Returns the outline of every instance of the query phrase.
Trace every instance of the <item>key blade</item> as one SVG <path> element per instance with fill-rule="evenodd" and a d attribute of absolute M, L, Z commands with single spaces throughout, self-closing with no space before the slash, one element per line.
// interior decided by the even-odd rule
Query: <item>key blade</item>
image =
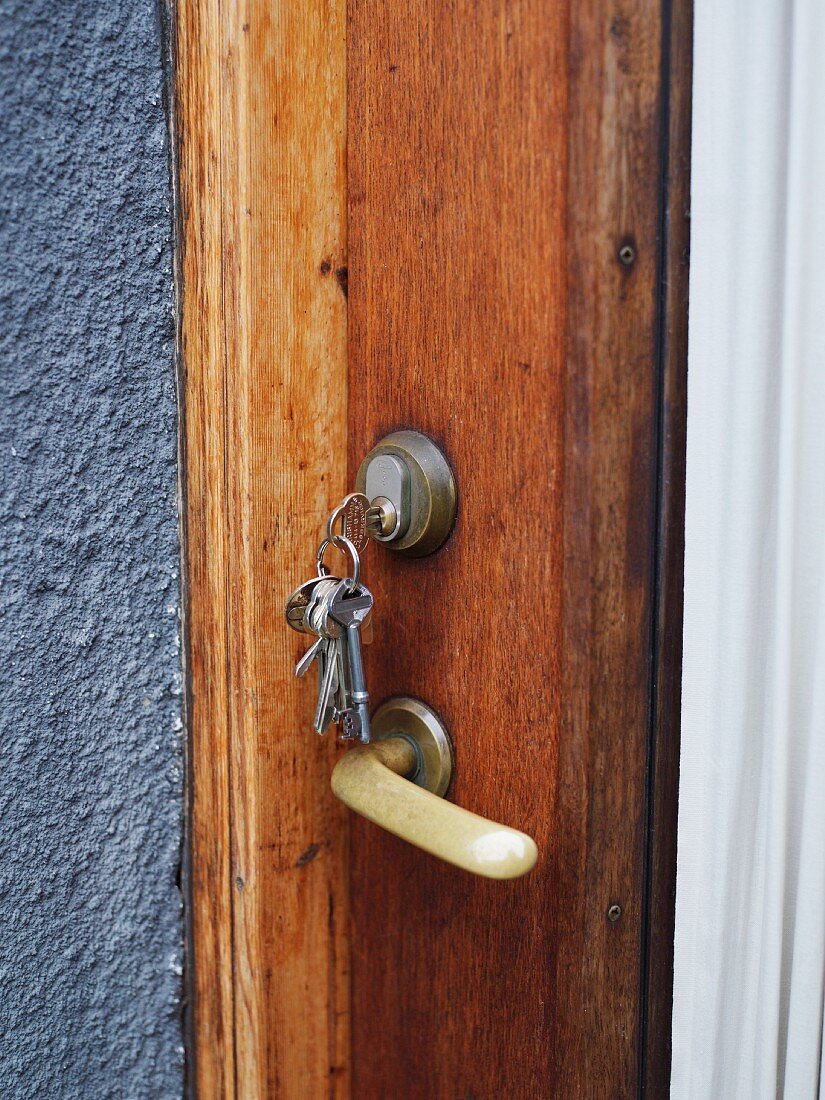
<path fill-rule="evenodd" d="M 341 677 L 344 689 L 341 693 L 347 705 L 338 708 L 343 724 L 343 739 L 356 739 L 366 744 L 370 742 L 369 698 L 364 675 L 361 647 L 360 629 L 363 622 L 370 614 L 374 602 L 371 592 L 362 584 L 355 585 L 350 581 L 344 580 L 329 595 L 327 599 L 327 619 L 343 628 L 339 643 L 339 652 L 343 657 L 341 668 Z"/>
<path fill-rule="evenodd" d="M 323 734 L 329 723 L 330 699 L 336 686 L 336 654 L 329 651 L 329 643 L 324 648 L 324 671 L 313 726 L 318 734 Z"/>
<path fill-rule="evenodd" d="M 362 736 L 362 725 L 360 717 L 356 710 L 349 708 L 341 713 L 342 728 L 338 738 L 341 741 L 361 740 Z"/>
<path fill-rule="evenodd" d="M 297 663 L 295 670 L 296 677 L 302 677 L 308 671 L 312 664 L 319 656 L 320 652 L 323 648 L 325 639 L 319 637 Z"/>
<path fill-rule="evenodd" d="M 343 714 L 347 710 L 349 705 L 348 694 L 349 690 L 346 643 L 346 637 L 343 633 L 337 642 L 335 657 L 337 669 L 337 679 L 335 705 L 335 721 L 340 722 Z"/>

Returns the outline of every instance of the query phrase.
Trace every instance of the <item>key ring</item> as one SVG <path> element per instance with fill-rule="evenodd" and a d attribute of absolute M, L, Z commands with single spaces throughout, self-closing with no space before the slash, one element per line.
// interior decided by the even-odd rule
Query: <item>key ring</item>
<path fill-rule="evenodd" d="M 344 498 L 340 505 L 333 510 L 329 517 L 327 525 L 327 542 L 334 542 L 337 534 L 334 529 L 336 523 L 339 519 L 343 519 L 346 507 L 353 493 Z M 338 537 L 345 537 L 343 534 L 343 524 L 342 526 L 342 532 Z"/>
<path fill-rule="evenodd" d="M 333 534 L 331 538 L 325 538 L 319 546 L 316 556 L 316 564 L 318 577 L 324 577 L 330 576 L 330 572 L 324 564 L 323 559 L 326 551 L 330 544 L 340 551 L 347 551 L 352 561 L 352 577 L 348 578 L 351 582 L 351 588 L 355 588 L 359 584 L 360 578 L 360 558 L 356 547 L 349 539 L 342 535 Z"/>

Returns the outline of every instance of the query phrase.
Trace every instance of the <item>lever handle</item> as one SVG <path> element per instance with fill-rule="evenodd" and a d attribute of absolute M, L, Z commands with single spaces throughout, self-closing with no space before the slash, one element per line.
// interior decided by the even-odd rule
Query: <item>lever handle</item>
<path fill-rule="evenodd" d="M 373 728 L 379 731 L 388 724 L 407 726 L 363 747 L 349 750 L 334 768 L 331 781 L 333 793 L 351 809 L 395 835 L 445 861 L 478 875 L 494 879 L 513 879 L 528 873 L 536 863 L 538 852 L 534 840 L 524 833 L 488 820 L 448 802 L 426 786 L 445 791 L 451 766 L 450 750 L 436 750 L 432 743 L 434 722 L 443 738 L 447 735 L 434 713 L 417 700 L 397 699 L 379 709 L 373 720 Z M 427 727 L 422 741 L 416 738 L 416 727 L 424 721 Z M 411 709 L 398 716 L 405 706 Z"/>

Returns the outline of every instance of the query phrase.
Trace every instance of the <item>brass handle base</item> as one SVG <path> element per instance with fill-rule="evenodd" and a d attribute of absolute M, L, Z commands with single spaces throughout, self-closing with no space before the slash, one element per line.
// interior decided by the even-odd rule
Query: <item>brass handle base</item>
<path fill-rule="evenodd" d="M 449 786 L 454 765 L 452 744 L 445 728 L 436 714 L 426 704 L 415 698 L 406 695 L 386 700 L 376 711 L 372 720 L 373 737 L 377 740 L 400 736 L 408 741 L 415 751 L 416 764 L 414 770 L 401 772 L 408 780 L 440 797 L 444 796 Z"/>
<path fill-rule="evenodd" d="M 379 739 L 369 745 L 349 750 L 334 768 L 331 781 L 333 793 L 351 809 L 395 835 L 445 861 L 477 875 L 494 879 L 510 879 L 522 876 L 533 868 L 539 855 L 534 841 L 524 833 L 488 820 L 444 800 L 432 790 L 446 791 L 452 767 L 452 755 L 448 734 L 433 711 L 418 700 L 400 696 L 382 705 L 372 719 L 373 730 Z"/>

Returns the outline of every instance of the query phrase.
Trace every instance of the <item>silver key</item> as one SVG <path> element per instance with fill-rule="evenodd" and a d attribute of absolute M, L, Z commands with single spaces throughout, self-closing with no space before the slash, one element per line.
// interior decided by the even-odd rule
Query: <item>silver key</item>
<path fill-rule="evenodd" d="M 341 629 L 341 635 L 338 639 L 336 654 L 338 671 L 338 686 L 335 703 L 335 721 L 342 724 L 346 724 L 350 708 L 349 698 L 350 682 L 347 654 L 345 632 Z M 350 739 L 349 731 L 342 734 L 343 739 Z"/>
<path fill-rule="evenodd" d="M 317 591 L 312 607 L 307 609 L 307 616 L 313 630 L 323 637 L 336 640 L 336 648 L 329 647 L 330 656 L 334 653 L 337 671 L 337 684 L 334 703 L 334 722 L 343 724 L 344 728 L 341 739 L 350 739 L 358 735 L 360 728 L 360 723 L 351 706 L 350 699 L 350 680 L 345 628 L 329 615 L 330 598 L 339 585 L 350 589 L 353 581 L 330 578 L 332 583 Z"/>
<path fill-rule="evenodd" d="M 323 640 L 324 644 L 319 651 L 318 676 L 318 704 L 313 725 L 320 735 L 325 732 L 331 722 L 338 722 L 340 715 L 340 697 L 345 677 L 345 663 L 342 658 L 341 646 L 343 641 L 341 627 L 328 615 L 329 597 L 342 582 L 336 576 L 324 577 L 324 582 L 316 587 L 306 611 L 309 628 Z"/>
<path fill-rule="evenodd" d="M 297 664 L 295 670 L 296 677 L 302 677 L 308 670 L 315 659 L 322 660 L 322 656 L 321 651 L 325 645 L 326 639 L 319 637 L 312 645 L 302 657 Z"/>
<path fill-rule="evenodd" d="M 304 633 L 312 633 L 306 621 L 306 611 L 311 602 L 318 585 L 330 578 L 324 577 L 315 577 L 296 588 L 291 594 L 285 606 L 285 616 L 288 623 L 294 630 Z"/>
<path fill-rule="evenodd" d="M 327 618 L 323 597 L 334 590 L 341 581 L 336 577 L 317 577 L 303 584 L 292 593 L 287 603 L 286 614 L 288 624 L 300 632 L 317 634 L 316 640 L 299 661 L 295 669 L 297 677 L 303 676 L 317 659 L 318 664 L 319 692 L 313 725 L 319 734 L 324 732 L 336 716 L 336 708 L 333 696 L 338 688 L 338 639 L 331 637 L 323 628 Z M 340 628 L 333 623 L 335 634 L 340 634 Z"/>
<path fill-rule="evenodd" d="M 338 685 L 338 674 L 337 651 L 339 644 L 339 639 L 322 638 L 323 648 L 320 652 L 319 663 L 319 695 L 313 725 L 318 734 L 324 734 L 335 715 L 335 709 L 333 697 Z"/>
<path fill-rule="evenodd" d="M 366 586 L 359 584 L 353 588 L 352 581 L 341 582 L 325 598 L 329 618 L 344 629 L 344 660 L 348 682 L 345 687 L 348 706 L 343 710 L 344 736 L 348 739 L 358 739 L 363 743 L 370 743 L 369 699 L 364 672 L 361 647 L 360 628 L 372 609 L 374 599 Z"/>
<path fill-rule="evenodd" d="M 314 661 L 318 661 L 319 683 L 319 693 L 314 722 L 314 727 L 319 734 L 324 733 L 335 716 L 336 708 L 332 695 L 337 691 L 338 683 L 337 661 L 335 655 L 330 653 L 330 648 L 333 643 L 329 638 L 319 637 L 301 658 L 296 666 L 296 676 L 301 677 L 308 671 Z M 331 669 L 332 682 L 329 686 L 327 678 Z"/>
<path fill-rule="evenodd" d="M 325 599 L 336 587 L 340 582 L 339 578 L 325 577 L 313 588 L 308 602 L 304 611 L 305 628 L 308 632 L 320 637 L 328 637 L 325 631 L 326 615 L 326 608 Z"/>
<path fill-rule="evenodd" d="M 317 598 L 307 612 L 313 629 L 325 640 L 326 644 L 322 652 L 325 671 L 328 663 L 332 663 L 336 669 L 333 675 L 333 699 L 325 694 L 325 700 L 328 716 L 325 722 L 325 727 L 332 721 L 339 722 L 347 705 L 347 694 L 348 674 L 345 647 L 344 629 L 328 614 L 329 599 L 334 591 L 342 582 L 337 578 L 330 578 L 330 583 L 317 590 Z"/>

